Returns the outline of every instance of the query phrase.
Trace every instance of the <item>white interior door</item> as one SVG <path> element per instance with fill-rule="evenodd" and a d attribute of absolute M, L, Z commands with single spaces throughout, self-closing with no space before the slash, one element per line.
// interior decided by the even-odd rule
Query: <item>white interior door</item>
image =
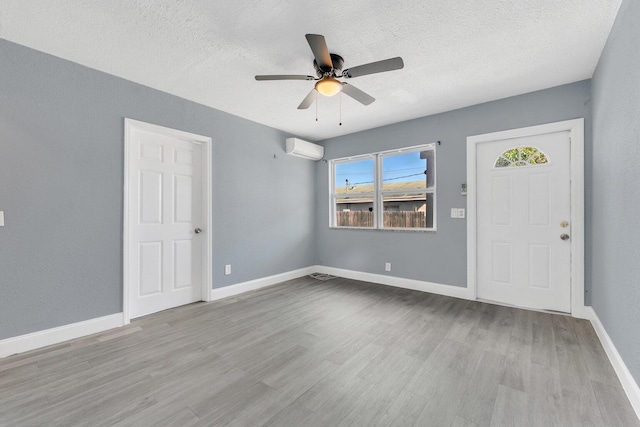
<path fill-rule="evenodd" d="M 128 172 L 129 191 L 128 196 L 128 257 L 128 285 L 129 317 L 133 318 L 181 305 L 202 300 L 203 258 L 206 243 L 202 205 L 202 144 L 158 132 L 138 129 L 134 127 L 129 131 L 128 152 L 129 163 Z"/>
<path fill-rule="evenodd" d="M 564 131 L 482 143 L 477 146 L 476 164 L 477 182 L 477 294 L 478 298 L 524 307 L 570 312 L 571 308 L 571 189 L 570 174 L 571 146 L 568 132 Z"/>

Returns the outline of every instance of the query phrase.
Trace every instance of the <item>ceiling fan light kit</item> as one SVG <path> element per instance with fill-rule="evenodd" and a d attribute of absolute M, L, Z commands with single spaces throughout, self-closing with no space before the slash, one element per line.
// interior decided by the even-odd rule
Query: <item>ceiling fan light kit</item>
<path fill-rule="evenodd" d="M 317 78 L 306 75 L 258 75 L 254 78 L 259 81 L 278 80 L 317 80 L 315 86 L 304 99 L 297 109 L 307 109 L 316 99 L 317 93 L 330 97 L 342 92 L 364 105 L 368 105 L 375 101 L 373 97 L 352 85 L 338 80 L 340 78 L 348 79 L 361 76 L 400 69 L 404 67 L 403 58 L 397 57 L 357 66 L 342 71 L 344 59 L 339 55 L 330 53 L 323 36 L 314 34 L 306 34 L 306 38 L 315 58 L 313 63 Z"/>
<path fill-rule="evenodd" d="M 331 77 L 325 77 L 317 82 L 315 85 L 315 89 L 322 95 L 329 97 L 333 96 L 340 92 L 342 88 L 342 84 L 336 79 Z"/>

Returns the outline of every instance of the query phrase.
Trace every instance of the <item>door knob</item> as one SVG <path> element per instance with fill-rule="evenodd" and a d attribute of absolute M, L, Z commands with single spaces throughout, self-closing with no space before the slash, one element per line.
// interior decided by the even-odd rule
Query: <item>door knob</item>
<path fill-rule="evenodd" d="M 567 234 L 561 234 L 561 237 L 560 235 L 561 240 L 565 241 L 569 239 L 571 237 Z"/>
<path fill-rule="evenodd" d="M 197 234 L 201 233 L 202 229 L 198 227 L 194 229 L 195 234 Z"/>

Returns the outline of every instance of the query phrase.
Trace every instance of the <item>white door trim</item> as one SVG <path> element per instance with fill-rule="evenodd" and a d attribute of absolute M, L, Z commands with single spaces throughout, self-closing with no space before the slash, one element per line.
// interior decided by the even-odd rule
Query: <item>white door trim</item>
<path fill-rule="evenodd" d="M 470 299 L 477 299 L 477 267 L 476 262 L 477 240 L 477 216 L 476 205 L 477 201 L 476 186 L 477 173 L 476 168 L 477 145 L 482 143 L 564 131 L 570 131 L 571 161 L 570 170 L 571 184 L 571 221 L 573 225 L 571 229 L 571 316 L 585 318 L 586 314 L 584 306 L 584 151 L 584 118 L 572 120 L 472 136 L 467 137 L 467 288 Z"/>
<path fill-rule="evenodd" d="M 131 237 L 127 214 L 130 208 L 128 200 L 131 186 L 128 176 L 131 163 L 129 156 L 132 129 L 147 131 L 202 144 L 202 210 L 202 217 L 205 221 L 206 231 L 205 236 L 206 242 L 203 252 L 202 269 L 202 297 L 204 301 L 210 301 L 212 289 L 212 200 L 212 138 L 130 119 L 125 117 L 124 128 L 124 183 L 123 218 L 123 312 L 125 325 L 130 323 L 130 291 L 129 276 L 130 262 L 129 245 Z"/>

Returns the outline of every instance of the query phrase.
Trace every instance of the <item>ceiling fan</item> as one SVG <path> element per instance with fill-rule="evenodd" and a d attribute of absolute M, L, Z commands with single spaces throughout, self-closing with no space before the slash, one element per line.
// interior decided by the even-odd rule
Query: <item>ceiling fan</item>
<path fill-rule="evenodd" d="M 315 100 L 318 93 L 327 96 L 333 96 L 341 91 L 364 105 L 369 105 L 376 99 L 349 83 L 339 81 L 338 78 L 344 78 L 348 79 L 361 76 L 400 69 L 404 66 L 402 58 L 397 57 L 365 64 L 342 70 L 344 60 L 340 55 L 329 53 L 324 36 L 315 34 L 306 34 L 305 36 L 315 57 L 313 64 L 317 77 L 306 75 L 258 75 L 254 78 L 259 81 L 278 80 L 317 80 L 315 86 L 304 99 L 297 109 L 307 109 Z"/>

